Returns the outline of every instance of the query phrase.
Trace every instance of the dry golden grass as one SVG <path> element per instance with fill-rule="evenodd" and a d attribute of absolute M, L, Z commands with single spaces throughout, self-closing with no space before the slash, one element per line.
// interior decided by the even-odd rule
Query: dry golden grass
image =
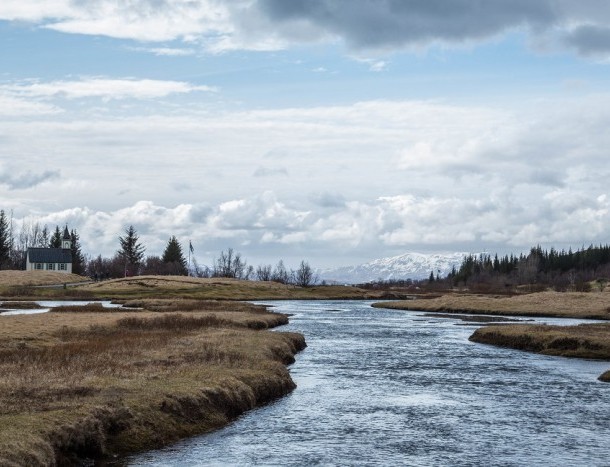
<path fill-rule="evenodd" d="M 240 281 L 240 280 L 225 278 L 199 278 L 183 276 L 135 276 L 92 283 L 82 286 L 83 289 L 90 290 L 117 291 L 128 291 L 152 289 L 180 290 L 191 289 L 198 289 L 203 287 L 212 288 L 221 288 L 233 287 L 237 285 L 245 289 L 251 289 L 256 290 L 260 289 L 281 291 L 291 288 L 290 286 L 274 282 Z"/>
<path fill-rule="evenodd" d="M 0 272 L 0 287 L 25 286 L 58 285 L 66 283 L 74 283 L 88 281 L 88 278 L 74 274 L 68 274 L 50 271 L 30 271 L 6 270 Z"/>
<path fill-rule="evenodd" d="M 253 330 L 285 323 L 286 316 L 263 312 L 256 306 L 251 312 L 190 310 L 185 312 L 118 311 L 101 313 L 67 312 L 0 317 L 0 465 L 36 465 L 69 464 L 85 457 L 96 457 L 159 446 L 183 437 L 216 428 L 244 411 L 283 395 L 293 389 L 294 385 L 285 366 L 304 345 L 303 336 L 296 334 Z"/>
<path fill-rule="evenodd" d="M 535 325 L 528 324 L 512 325 L 497 325 L 487 326 L 476 330 L 470 338 L 471 341 L 528 351 L 549 355 L 579 358 L 610 360 L 610 324 L 583 324 L 575 326 Z M 610 374 L 610 370 L 601 376 L 599 380 L 608 381 Z"/>
<path fill-rule="evenodd" d="M 428 311 L 435 312 L 472 313 L 481 313 L 497 315 L 567 317 L 610 320 L 610 291 L 585 293 L 559 292 L 546 291 L 533 294 L 509 296 L 462 295 L 444 295 L 438 298 L 376 303 L 372 306 L 383 308 Z"/>
<path fill-rule="evenodd" d="M 341 286 L 324 286 L 303 288 L 295 286 L 266 281 L 249 281 L 221 278 L 197 278 L 182 276 L 137 276 L 88 284 L 77 287 L 78 291 L 92 294 L 99 297 L 127 300 L 133 298 L 158 298 L 177 297 L 199 299 L 244 300 L 301 299 L 379 299 L 387 297 L 386 292 L 364 290 L 355 287 Z"/>

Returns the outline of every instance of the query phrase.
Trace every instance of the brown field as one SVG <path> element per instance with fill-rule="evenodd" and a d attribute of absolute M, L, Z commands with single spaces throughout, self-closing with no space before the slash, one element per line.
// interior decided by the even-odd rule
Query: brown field
<path fill-rule="evenodd" d="M 53 285 L 58 285 L 66 283 L 74 283 L 88 281 L 89 278 L 73 274 L 68 274 L 50 271 L 30 271 L 10 270 L 0 271 L 0 286 L 4 287 L 19 286 L 30 286 Z"/>
<path fill-rule="evenodd" d="M 575 326 L 537 325 L 528 324 L 492 326 L 488 326 L 477 329 L 470 338 L 471 341 L 550 355 L 580 358 L 610 360 L 610 324 L 583 324 Z M 610 381 L 610 370 L 599 377 L 603 381 Z"/>
<path fill-rule="evenodd" d="M 295 387 L 285 366 L 294 360 L 294 354 L 305 346 L 302 335 L 259 330 L 287 323 L 287 316 L 266 312 L 260 307 L 212 302 L 185 302 L 183 308 L 177 300 L 156 301 L 139 304 L 156 310 L 88 312 L 86 307 L 34 315 L 0 316 L 0 465 L 69 465 L 87 458 L 98 458 L 161 446 L 183 437 L 215 429 L 247 410 L 288 393 Z"/>
<path fill-rule="evenodd" d="M 181 276 L 137 276 L 94 283 L 78 286 L 75 290 L 98 297 L 104 297 L 116 299 L 123 299 L 147 297 L 152 298 L 165 298 L 169 296 L 199 299 L 245 300 L 302 299 L 377 299 L 384 298 L 384 292 L 366 290 L 347 286 L 320 286 L 304 288 L 272 282 L 250 281 L 222 278 L 197 278 Z"/>
<path fill-rule="evenodd" d="M 383 299 L 405 297 L 397 293 L 366 290 L 348 286 L 318 286 L 305 288 L 273 282 L 250 281 L 221 278 L 198 278 L 183 276 L 139 276 L 89 283 L 63 288 L 62 284 L 89 281 L 86 277 L 48 272 L 3 271 L 0 277 L 0 295 L 9 299 L 111 299 L 124 300 L 142 298 L 161 298 L 174 297 L 198 299 L 245 300 L 303 299 Z M 35 285 L 54 285 L 60 287 L 50 288 L 36 288 Z"/>
<path fill-rule="evenodd" d="M 452 313 L 481 313 L 493 315 L 538 316 L 610 320 L 610 290 L 602 292 L 591 292 L 587 293 L 565 292 L 566 293 L 548 291 L 523 295 L 505 296 L 474 295 L 464 294 L 449 294 L 429 299 L 419 299 L 403 301 L 377 303 L 372 306 L 383 308 Z"/>

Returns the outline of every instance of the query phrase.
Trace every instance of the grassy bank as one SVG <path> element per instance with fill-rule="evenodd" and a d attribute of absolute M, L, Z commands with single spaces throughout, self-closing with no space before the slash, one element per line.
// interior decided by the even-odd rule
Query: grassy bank
<path fill-rule="evenodd" d="M 327 286 L 301 287 L 267 281 L 249 281 L 221 278 L 197 278 L 182 276 L 139 276 L 89 283 L 63 288 L 64 282 L 80 282 L 88 280 L 80 276 L 69 278 L 58 273 L 25 273 L 25 271 L 6 271 L 5 276 L 0 276 L 0 296 L 7 300 L 20 299 L 110 299 L 125 300 L 143 298 L 160 298 L 175 297 L 197 299 L 240 300 L 268 300 L 289 299 L 306 300 L 329 299 L 376 299 L 401 298 L 400 294 L 390 292 L 366 290 L 349 286 Z M 45 274 L 45 278 L 34 278 L 35 274 Z M 41 285 L 55 285 L 59 287 L 38 287 Z"/>
<path fill-rule="evenodd" d="M 520 316 L 539 316 L 610 320 L 610 291 L 583 293 L 564 293 L 547 291 L 525 295 L 503 296 L 475 295 L 467 294 L 449 294 L 434 298 L 391 302 L 383 302 L 374 304 L 373 306 L 382 308 L 451 313 L 480 313 L 503 316 L 509 315 Z"/>
<path fill-rule="evenodd" d="M 606 360 L 610 360 L 610 324 L 583 324 L 575 326 L 535 325 L 515 325 L 487 326 L 476 330 L 470 338 L 471 341 L 487 344 L 550 355 L 568 357 Z M 599 377 L 604 381 L 610 381 L 610 370 Z"/>
<path fill-rule="evenodd" d="M 269 332 L 263 329 L 288 322 L 286 316 L 267 312 L 258 307 L 241 304 L 234 308 L 231 303 L 158 301 L 140 301 L 149 310 L 131 311 L 97 311 L 64 309 L 60 312 L 0 317 L 0 465 L 65 465 L 87 458 L 96 458 L 161 446 L 183 437 L 205 432 L 221 426 L 245 411 L 288 393 L 295 387 L 285 366 L 305 344 L 302 336 L 294 333 Z"/>

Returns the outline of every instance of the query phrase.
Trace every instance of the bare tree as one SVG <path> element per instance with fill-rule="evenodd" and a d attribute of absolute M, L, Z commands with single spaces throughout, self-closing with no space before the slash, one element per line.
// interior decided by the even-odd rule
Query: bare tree
<path fill-rule="evenodd" d="M 252 274 L 253 268 L 247 266 L 247 263 L 241 257 L 241 253 L 235 253 L 233 249 L 230 248 L 226 251 L 221 251 L 219 258 L 214 263 L 212 274 L 213 277 L 221 277 L 241 279 L 246 279 Z"/>
<path fill-rule="evenodd" d="M 207 278 L 212 277 L 212 270 L 207 266 L 206 265 L 200 266 L 197 262 L 195 258 L 192 258 L 192 266 L 191 273 L 194 277 L 203 278 Z"/>
<path fill-rule="evenodd" d="M 271 280 L 277 282 L 281 283 L 286 284 L 290 282 L 290 276 L 285 266 L 284 265 L 283 260 L 279 260 L 272 275 Z"/>
<path fill-rule="evenodd" d="M 270 265 L 259 265 L 256 269 L 256 279 L 260 281 L 271 281 L 272 279 L 272 266 Z"/>
<path fill-rule="evenodd" d="M 307 262 L 303 260 L 300 264 L 298 269 L 293 274 L 295 285 L 302 287 L 309 287 L 314 285 L 317 281 L 316 275 L 313 270 Z"/>

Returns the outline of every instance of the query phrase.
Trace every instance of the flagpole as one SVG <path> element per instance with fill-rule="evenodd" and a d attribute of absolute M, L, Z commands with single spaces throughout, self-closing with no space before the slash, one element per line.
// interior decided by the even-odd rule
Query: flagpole
<path fill-rule="evenodd" d="M 191 240 L 189 240 L 189 252 L 188 267 L 188 271 L 187 273 L 189 277 L 190 275 L 190 270 L 191 258 L 191 254 L 194 254 L 194 248 L 193 248 Z"/>

